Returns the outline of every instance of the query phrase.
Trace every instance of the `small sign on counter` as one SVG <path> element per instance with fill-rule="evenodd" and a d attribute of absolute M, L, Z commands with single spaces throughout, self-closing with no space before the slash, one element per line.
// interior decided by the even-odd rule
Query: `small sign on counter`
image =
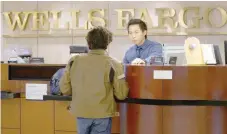
<path fill-rule="evenodd" d="M 153 79 L 172 79 L 172 70 L 154 70 L 153 75 Z"/>
<path fill-rule="evenodd" d="M 47 84 L 41 84 L 29 83 L 27 84 L 26 85 L 26 99 L 31 100 L 43 100 L 43 95 L 47 95 Z"/>

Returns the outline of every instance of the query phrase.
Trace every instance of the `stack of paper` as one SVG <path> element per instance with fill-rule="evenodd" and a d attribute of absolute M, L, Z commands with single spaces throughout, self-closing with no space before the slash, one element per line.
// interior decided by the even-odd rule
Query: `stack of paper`
<path fill-rule="evenodd" d="M 43 95 L 47 95 L 47 84 L 39 84 L 31 83 L 27 83 L 26 86 L 26 99 L 31 100 L 43 100 Z"/>
<path fill-rule="evenodd" d="M 201 44 L 203 56 L 204 62 L 206 64 L 217 64 L 214 50 L 214 45 L 212 44 Z"/>

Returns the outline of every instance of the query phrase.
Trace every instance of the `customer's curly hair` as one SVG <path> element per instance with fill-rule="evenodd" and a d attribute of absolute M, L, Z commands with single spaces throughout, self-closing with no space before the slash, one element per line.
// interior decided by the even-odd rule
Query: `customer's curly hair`
<path fill-rule="evenodd" d="M 107 49 L 108 45 L 112 42 L 113 35 L 110 31 L 103 27 L 99 26 L 97 27 L 95 27 L 89 31 L 86 37 L 87 42 L 89 47 L 89 49 Z"/>

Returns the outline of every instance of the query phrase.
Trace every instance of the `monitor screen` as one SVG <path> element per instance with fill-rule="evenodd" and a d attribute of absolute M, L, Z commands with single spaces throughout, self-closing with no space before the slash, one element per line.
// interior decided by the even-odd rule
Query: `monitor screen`
<path fill-rule="evenodd" d="M 164 57 L 165 64 L 169 65 L 168 64 L 180 65 L 184 65 L 186 64 L 185 53 L 184 49 L 184 45 L 178 44 L 180 45 L 169 44 L 165 44 L 163 49 Z M 174 60 L 174 64 L 173 62 Z"/>
<path fill-rule="evenodd" d="M 214 51 L 217 64 L 223 64 L 221 56 L 220 50 L 218 45 L 214 45 Z"/>
<path fill-rule="evenodd" d="M 88 53 L 88 47 L 84 46 L 70 46 L 70 54 L 73 53 Z"/>
<path fill-rule="evenodd" d="M 225 40 L 224 43 L 224 50 L 225 60 L 225 64 L 227 64 L 227 40 Z"/>

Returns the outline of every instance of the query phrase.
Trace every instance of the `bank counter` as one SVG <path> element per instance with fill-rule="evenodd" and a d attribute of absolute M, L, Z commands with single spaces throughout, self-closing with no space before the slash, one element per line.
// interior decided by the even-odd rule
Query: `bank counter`
<path fill-rule="evenodd" d="M 126 75 L 130 90 L 129 97 L 125 100 L 118 102 L 120 113 L 120 117 L 113 118 L 113 126 L 112 133 L 133 134 L 227 134 L 227 108 L 226 110 L 227 102 L 226 100 L 227 96 L 227 67 L 225 66 L 127 66 L 127 73 Z M 1 64 L 1 71 L 2 75 L 1 86 L 1 91 L 7 91 L 8 97 L 1 98 L 2 114 L 1 123 L 2 134 L 76 134 L 76 124 L 75 120 L 66 108 L 71 100 L 71 96 L 60 96 L 44 95 L 44 101 L 33 101 L 24 99 L 25 83 L 44 83 L 49 84 L 50 77 L 59 69 L 66 65 L 29 65 L 7 64 Z"/>
<path fill-rule="evenodd" d="M 53 74 L 59 69 L 66 65 L 58 65 L 42 64 L 38 65 L 28 64 L 1 64 L 1 100 L 1 130 L 2 134 L 77 134 L 76 121 L 67 109 L 69 101 L 62 99 L 65 101 L 53 100 L 39 101 L 25 100 L 25 87 L 26 83 L 39 83 L 48 84 Z M 112 133 L 120 133 L 120 121 L 118 116 L 113 119 L 113 126 Z"/>

